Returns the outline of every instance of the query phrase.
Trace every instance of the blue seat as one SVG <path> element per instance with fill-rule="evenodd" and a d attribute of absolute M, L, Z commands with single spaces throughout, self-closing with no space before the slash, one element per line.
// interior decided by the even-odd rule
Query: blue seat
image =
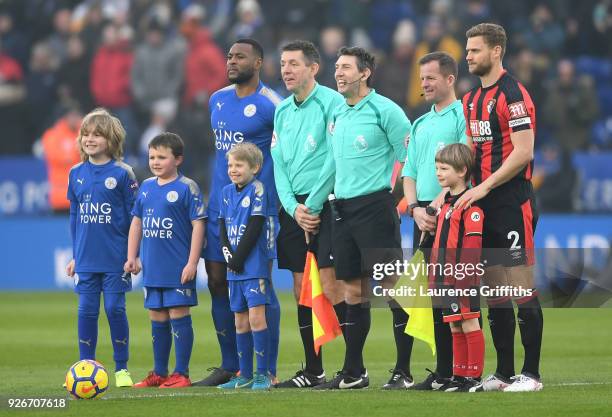
<path fill-rule="evenodd" d="M 575 64 L 576 72 L 579 74 L 587 74 L 593 77 L 597 84 L 604 84 L 608 85 L 612 84 L 612 60 L 608 59 L 591 57 L 589 56 L 582 56 L 576 59 Z"/>

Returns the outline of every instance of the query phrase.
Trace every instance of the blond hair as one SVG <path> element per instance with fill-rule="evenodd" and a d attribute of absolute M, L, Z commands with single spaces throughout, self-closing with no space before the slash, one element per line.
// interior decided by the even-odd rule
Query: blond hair
<path fill-rule="evenodd" d="M 454 143 L 444 147 L 436 153 L 435 162 L 450 165 L 454 170 L 458 172 L 466 168 L 465 180 L 467 183 L 470 179 L 474 164 L 474 156 L 469 146 L 461 143 Z"/>
<path fill-rule="evenodd" d="M 245 142 L 234 145 L 226 154 L 226 157 L 228 160 L 231 155 L 234 159 L 247 162 L 251 167 L 257 166 L 261 169 L 263 162 L 263 155 L 261 151 L 255 144 L 248 142 Z"/>
<path fill-rule="evenodd" d="M 105 138 L 108 144 L 108 153 L 110 157 L 116 160 L 121 160 L 123 155 L 123 145 L 125 141 L 126 132 L 119 119 L 103 108 L 96 108 L 85 116 L 82 121 L 77 141 L 82 161 L 87 161 L 89 157 L 83 150 L 82 138 L 86 134 L 94 133 Z"/>

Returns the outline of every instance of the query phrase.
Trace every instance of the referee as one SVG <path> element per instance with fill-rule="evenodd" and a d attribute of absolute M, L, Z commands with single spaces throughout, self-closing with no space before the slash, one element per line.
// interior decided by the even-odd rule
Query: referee
<path fill-rule="evenodd" d="M 361 47 L 344 47 L 339 50 L 335 73 L 338 90 L 346 100 L 334 113 L 331 146 L 321 179 L 313 189 L 305 204 L 311 213 L 319 213 L 333 189 L 336 199 L 332 201 L 332 250 L 337 279 L 344 281 L 344 298 L 347 304 L 345 327 L 346 348 L 344 366 L 334 379 L 314 389 L 355 389 L 368 387 L 369 383 L 367 371 L 364 366 L 362 352 L 370 327 L 369 281 L 374 263 L 391 262 L 402 259 L 399 219 L 390 185 L 394 161 L 404 161 L 406 153 L 404 144 L 410 128 L 410 123 L 402 109 L 390 100 L 378 94 L 370 87 L 374 68 L 374 57 Z M 413 338 L 403 332 L 409 317 L 396 302 L 392 307 L 395 339 L 397 350 L 397 361 L 390 380 L 384 387 L 404 389 L 413 385 L 409 367 Z"/>
<path fill-rule="evenodd" d="M 408 203 L 408 214 L 414 218 L 413 247 L 418 247 L 421 240 L 421 232 L 435 232 L 436 217 L 427 214 L 425 208 L 442 192 L 436 176 L 435 161 L 436 152 L 447 145 L 460 142 L 466 144 L 465 122 L 462 103 L 456 97 L 454 88 L 458 72 L 457 62 L 446 52 L 437 51 L 425 55 L 419 59 L 421 86 L 425 100 L 432 103 L 431 110 L 417 119 L 411 127 L 406 162 L 402 171 L 405 197 Z M 414 385 L 413 390 L 437 390 L 449 382 L 453 373 L 452 366 L 453 358 L 451 333 L 449 327 L 443 320 L 441 308 L 433 308 L 437 360 L 436 369 L 421 383 Z"/>
<path fill-rule="evenodd" d="M 276 186 L 282 205 L 279 215 L 280 229 L 277 239 L 277 256 L 279 268 L 291 270 L 293 277 L 295 299 L 299 300 L 305 263 L 307 246 L 305 231 L 318 228 L 316 253 L 323 290 L 333 304 L 340 323 L 344 322 L 346 307 L 336 281 L 331 254 L 331 221 L 329 203 L 325 203 L 319 219 L 308 220 L 304 217 L 308 212 L 304 203 L 310 192 L 319 179 L 327 155 L 330 136 L 328 126 L 334 109 L 344 102 L 343 97 L 336 91 L 318 84 L 314 79 L 319 69 L 320 53 L 310 41 L 296 40 L 281 47 L 281 74 L 287 90 L 294 93 L 280 103 L 275 112 L 274 124 L 275 128 L 271 146 Z M 298 371 L 295 376 L 277 385 L 278 388 L 308 388 L 326 382 L 322 362 L 322 351 L 317 355 L 314 349 L 312 311 L 310 307 L 298 305 L 298 323 L 305 354 L 306 368 Z"/>

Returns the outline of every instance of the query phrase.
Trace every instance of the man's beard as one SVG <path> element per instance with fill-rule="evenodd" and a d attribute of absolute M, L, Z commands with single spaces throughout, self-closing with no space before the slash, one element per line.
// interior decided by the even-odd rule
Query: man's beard
<path fill-rule="evenodd" d="M 485 63 L 478 65 L 473 69 L 472 74 L 480 77 L 486 75 L 491 71 L 492 67 L 491 61 L 487 63 Z"/>
<path fill-rule="evenodd" d="M 255 71 L 254 68 L 250 68 L 241 72 L 239 72 L 233 77 L 228 77 L 229 81 L 234 84 L 241 84 L 246 82 L 252 79 L 254 75 Z"/>

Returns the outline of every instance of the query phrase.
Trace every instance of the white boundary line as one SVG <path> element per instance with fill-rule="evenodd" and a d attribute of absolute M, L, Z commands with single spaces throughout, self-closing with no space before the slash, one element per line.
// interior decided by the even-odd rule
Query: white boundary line
<path fill-rule="evenodd" d="M 200 397 L 215 396 L 238 395 L 254 395 L 252 394 L 261 395 L 262 393 L 265 395 L 267 391 L 237 390 L 223 390 L 202 389 L 196 388 L 191 392 L 187 392 L 183 391 L 179 392 L 169 392 L 165 391 L 164 393 L 145 392 L 141 391 L 137 393 L 117 396 L 105 397 L 100 398 L 100 400 L 136 399 L 160 398 L 175 397 Z M 544 389 L 547 387 L 563 387 L 580 386 L 603 385 L 608 385 L 612 384 L 612 381 L 604 381 L 600 382 L 575 382 L 559 383 L 545 384 Z M 267 392 L 269 395 L 277 389 L 271 389 L 271 390 Z M 279 390 L 279 393 L 286 392 L 288 390 Z M 378 390 L 367 390 L 370 392 Z M 308 392 L 312 390 L 304 390 Z"/>

